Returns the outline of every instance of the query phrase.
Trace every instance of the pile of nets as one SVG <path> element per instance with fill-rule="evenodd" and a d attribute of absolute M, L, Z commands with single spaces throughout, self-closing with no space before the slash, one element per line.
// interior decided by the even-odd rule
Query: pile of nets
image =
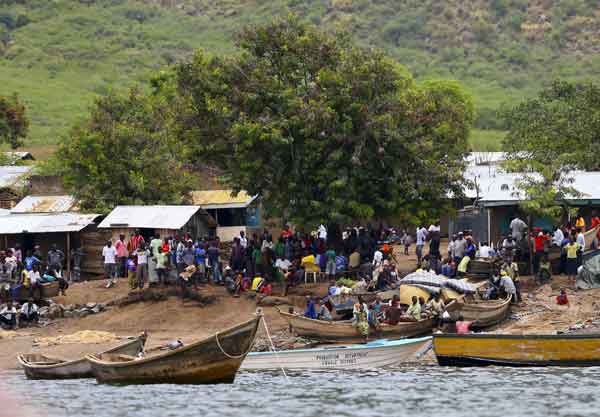
<path fill-rule="evenodd" d="M 427 291 L 431 294 L 436 294 L 440 293 L 441 289 L 446 288 L 450 289 L 462 294 L 472 294 L 476 292 L 476 288 L 472 285 L 462 280 L 450 279 L 444 276 L 435 274 L 434 272 L 423 271 L 419 271 L 407 275 L 400 281 L 401 285 L 412 285 L 416 287 L 421 288 Z"/>
<path fill-rule="evenodd" d="M 77 343 L 94 344 L 113 342 L 119 340 L 119 337 L 112 333 L 101 331 L 84 330 L 68 335 L 64 335 L 53 337 L 46 337 L 34 339 L 34 344 L 41 346 L 46 346 Z"/>

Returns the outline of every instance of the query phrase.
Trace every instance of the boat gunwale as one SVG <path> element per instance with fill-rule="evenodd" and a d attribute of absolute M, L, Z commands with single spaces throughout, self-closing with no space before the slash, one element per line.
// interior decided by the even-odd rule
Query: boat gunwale
<path fill-rule="evenodd" d="M 20 354 L 16 357 L 21 366 L 33 369 L 40 370 L 47 370 L 59 368 L 69 366 L 76 365 L 87 362 L 87 355 L 81 358 L 72 360 L 65 360 L 57 358 L 48 357 L 44 355 L 39 355 L 45 357 L 49 359 L 62 360 L 64 361 L 56 364 L 46 365 L 34 364 L 26 360 L 25 357 L 30 354 Z M 114 347 L 99 353 L 100 355 L 112 352 L 141 341 L 141 337 L 138 336 Z"/>
<path fill-rule="evenodd" d="M 183 352 L 190 350 L 212 341 L 218 335 L 235 331 L 239 329 L 247 326 L 254 322 L 257 327 L 263 315 L 258 315 L 256 317 L 241 323 L 217 332 L 202 339 L 192 343 L 170 351 L 135 360 L 123 361 L 116 362 L 103 360 L 96 355 L 91 354 L 84 357 L 94 365 L 105 367 L 117 367 L 122 368 L 141 365 L 154 362 L 165 358 L 178 355 Z"/>
<path fill-rule="evenodd" d="M 345 328 L 351 326 L 352 328 L 352 320 L 337 321 L 333 321 L 313 319 L 299 315 L 287 313 L 282 311 L 278 309 L 279 313 L 285 318 L 287 317 L 313 323 L 317 323 L 320 325 L 336 327 L 341 327 Z M 409 321 L 399 322 L 395 325 L 387 325 L 380 327 L 383 329 L 395 329 L 401 327 L 408 327 L 408 325 L 413 325 L 427 322 L 433 320 L 430 318 L 426 318 L 416 321 Z"/>
<path fill-rule="evenodd" d="M 362 345 L 358 344 L 346 345 L 331 345 L 331 347 L 323 347 L 300 349 L 293 349 L 273 351 L 255 352 L 249 352 L 248 356 L 258 356 L 278 354 L 307 353 L 312 353 L 329 352 L 337 350 L 357 350 L 374 349 L 393 348 L 401 346 L 405 346 L 418 343 L 423 343 L 432 340 L 431 335 L 419 338 L 408 338 L 389 341 L 384 344 L 371 345 L 367 344 Z"/>
<path fill-rule="evenodd" d="M 582 334 L 566 334 L 544 335 L 521 335 L 482 333 L 468 334 L 439 333 L 441 334 L 433 334 L 434 346 L 435 348 L 435 339 L 513 339 L 517 340 L 532 339 L 545 340 L 560 339 L 600 339 L 600 333 Z"/>

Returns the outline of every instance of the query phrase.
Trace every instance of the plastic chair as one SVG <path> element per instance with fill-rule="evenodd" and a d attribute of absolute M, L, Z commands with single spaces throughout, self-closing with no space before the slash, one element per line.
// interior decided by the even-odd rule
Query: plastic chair
<path fill-rule="evenodd" d="M 314 284 L 315 283 L 317 283 L 318 277 L 318 276 L 321 272 L 319 266 L 313 263 L 308 263 L 304 264 L 305 273 L 304 278 L 305 276 L 305 283 L 309 282 L 308 281 L 309 276 L 312 276 Z"/>

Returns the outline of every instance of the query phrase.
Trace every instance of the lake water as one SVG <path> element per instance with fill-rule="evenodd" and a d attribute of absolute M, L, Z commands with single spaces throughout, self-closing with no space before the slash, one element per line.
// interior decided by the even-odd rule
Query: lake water
<path fill-rule="evenodd" d="M 0 392 L 8 393 L 15 399 L 32 398 L 25 412 L 5 414 L 15 417 L 61 417 L 65 416 L 122 417 L 160 417 L 247 416 L 258 417 L 269 416 L 320 417 L 347 416 L 366 417 L 383 416 L 498 417 L 600 416 L 600 368 L 447 368 L 431 366 L 376 371 L 354 372 L 294 373 L 287 379 L 280 373 L 240 373 L 233 385 L 187 386 L 165 385 L 143 386 L 119 386 L 99 385 L 93 380 L 49 381 L 28 381 L 21 373 L 13 372 L 0 374 Z"/>

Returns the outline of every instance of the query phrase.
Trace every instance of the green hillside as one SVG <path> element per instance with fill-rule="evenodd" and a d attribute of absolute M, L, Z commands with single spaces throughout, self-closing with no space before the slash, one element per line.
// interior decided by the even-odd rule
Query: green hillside
<path fill-rule="evenodd" d="M 600 1 L 596 0 L 444 0 L 143 0 L 0 0 L 0 94 L 18 92 L 29 107 L 32 124 L 29 145 L 51 145 L 84 113 L 95 95 L 144 81 L 150 72 L 188 56 L 194 49 L 201 48 L 220 54 L 235 53 L 233 34 L 246 24 L 263 21 L 293 11 L 325 30 L 338 28 L 348 29 L 360 44 L 382 48 L 409 68 L 418 80 L 434 77 L 454 78 L 462 81 L 475 97 L 478 115 L 472 142 L 477 149 L 492 149 L 502 136 L 502 126 L 496 114 L 498 108 L 534 94 L 544 83 L 558 77 L 574 80 L 590 79 L 600 73 Z"/>

